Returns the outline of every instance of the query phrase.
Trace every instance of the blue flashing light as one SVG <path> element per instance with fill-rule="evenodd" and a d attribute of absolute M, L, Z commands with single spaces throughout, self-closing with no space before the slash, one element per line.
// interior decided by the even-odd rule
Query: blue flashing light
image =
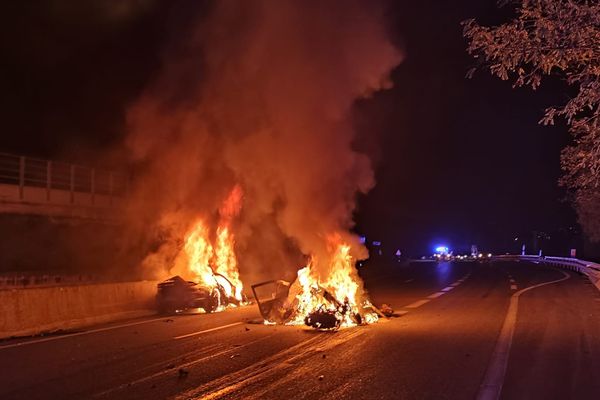
<path fill-rule="evenodd" d="M 447 254 L 449 252 L 449 248 L 446 246 L 438 246 L 435 248 L 435 252 L 441 254 Z"/>

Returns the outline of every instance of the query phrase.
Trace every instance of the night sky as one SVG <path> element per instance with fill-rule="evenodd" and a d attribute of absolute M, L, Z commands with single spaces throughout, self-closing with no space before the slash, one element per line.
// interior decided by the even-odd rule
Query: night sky
<path fill-rule="evenodd" d="M 388 17 L 391 35 L 406 54 L 406 60 L 393 72 L 394 88 L 356 104 L 354 118 L 359 132 L 356 147 L 375 158 L 377 185 L 367 197 L 360 197 L 356 228 L 370 239 L 383 241 L 389 248 L 400 248 L 410 254 L 428 253 L 437 242 L 466 248 L 472 244 L 496 251 L 508 250 L 515 236 L 531 235 L 532 229 L 553 233 L 575 224 L 573 215 L 557 185 L 560 149 L 569 141 L 565 126 L 544 127 L 537 124 L 547 106 L 563 102 L 568 94 L 566 87 L 558 82 L 548 82 L 535 92 L 528 89 L 512 89 L 511 82 L 502 82 L 482 69 L 469 81 L 464 75 L 475 62 L 466 52 L 459 21 L 473 17 L 486 24 L 500 23 L 509 11 L 497 9 L 495 0 L 432 1 L 424 0 L 417 2 L 390 2 Z M 107 6 L 114 2 L 52 0 L 36 2 L 11 2 L 1 5 L 0 44 L 2 58 L 0 80 L 0 117 L 3 123 L 0 151 L 122 168 L 125 157 L 120 150 L 124 131 L 124 111 L 157 72 L 164 44 L 180 32 L 192 12 L 202 12 L 203 2 L 186 1 L 126 2 L 119 10 Z"/>

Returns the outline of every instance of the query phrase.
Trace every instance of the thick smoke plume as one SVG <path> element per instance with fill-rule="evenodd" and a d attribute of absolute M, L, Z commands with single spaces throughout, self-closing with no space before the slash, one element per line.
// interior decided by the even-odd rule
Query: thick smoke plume
<path fill-rule="evenodd" d="M 218 211 L 237 184 L 242 189 L 241 213 L 231 220 L 241 274 L 252 279 L 292 277 L 310 254 L 318 260 L 327 259 L 328 236 L 339 235 L 352 246 L 355 257 L 364 258 L 367 252 L 350 233 L 357 192 L 366 193 L 375 184 L 370 159 L 353 149 L 354 132 L 349 118 L 354 100 L 390 86 L 389 73 L 401 60 L 401 55 L 388 39 L 379 9 L 369 1 L 264 1 L 219 1 L 165 52 L 163 70 L 128 113 L 129 134 L 128 143 L 139 168 L 136 194 L 131 206 L 132 218 L 160 239 L 145 263 L 165 273 L 172 265 L 186 230 L 200 216 L 214 230 L 222 216 Z"/>

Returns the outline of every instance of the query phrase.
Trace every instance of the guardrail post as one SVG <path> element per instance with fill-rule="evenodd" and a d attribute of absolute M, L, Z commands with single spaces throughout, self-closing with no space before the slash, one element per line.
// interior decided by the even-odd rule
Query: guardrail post
<path fill-rule="evenodd" d="M 20 200 L 24 200 L 24 196 L 25 166 L 25 157 L 20 155 L 19 160 L 19 198 Z"/>
<path fill-rule="evenodd" d="M 93 206 L 95 203 L 95 169 L 93 168 L 92 167 L 90 175 L 91 185 L 90 190 L 91 188 L 91 202 Z"/>
<path fill-rule="evenodd" d="M 75 167 L 72 163 L 70 166 L 70 201 L 72 205 L 74 202 L 74 183 Z"/>
<path fill-rule="evenodd" d="M 46 187 L 47 201 L 51 201 L 51 196 L 52 176 L 52 161 L 48 160 L 47 162 L 46 171 Z"/>

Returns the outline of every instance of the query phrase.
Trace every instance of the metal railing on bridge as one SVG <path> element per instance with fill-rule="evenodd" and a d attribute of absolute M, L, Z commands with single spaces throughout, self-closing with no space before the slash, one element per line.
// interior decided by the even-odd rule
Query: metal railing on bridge
<path fill-rule="evenodd" d="M 7 289 L 14 289 L 40 287 L 46 287 L 88 284 L 97 283 L 103 281 L 98 277 L 91 274 L 78 274 L 58 273 L 36 272 L 18 273 L 8 273 L 0 274 L 0 290 Z"/>
<path fill-rule="evenodd" d="M 10 205 L 42 205 L 55 208 L 60 207 L 79 206 L 97 208 L 109 208 L 119 204 L 119 200 L 125 196 L 129 188 L 129 178 L 126 174 L 74 164 L 50 160 L 40 159 L 4 153 L 0 153 L 0 203 L 10 212 Z"/>

